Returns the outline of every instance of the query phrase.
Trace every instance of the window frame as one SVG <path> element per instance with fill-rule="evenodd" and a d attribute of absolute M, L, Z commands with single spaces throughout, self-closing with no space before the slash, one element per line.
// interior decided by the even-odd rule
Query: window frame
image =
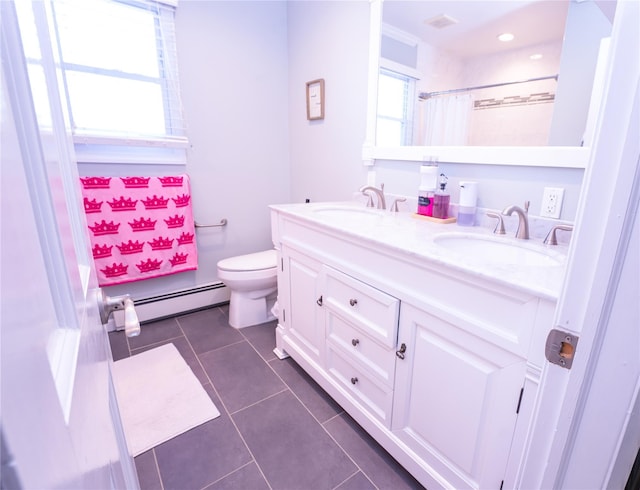
<path fill-rule="evenodd" d="M 400 140 L 394 146 L 404 146 L 411 145 L 413 140 L 414 120 L 415 104 L 411 102 L 414 101 L 416 96 L 416 84 L 417 80 L 411 70 L 403 69 L 402 65 L 394 63 L 379 67 L 379 77 L 385 76 L 403 81 L 404 93 L 402 99 L 403 103 L 402 112 L 402 117 L 399 118 L 386 115 L 381 115 L 378 108 L 377 115 L 377 120 L 390 121 L 400 123 Z M 380 95 L 380 87 L 382 84 L 378 83 Z M 377 134 L 376 139 L 379 139 Z M 375 124 L 379 127 L 378 123 Z"/>
<path fill-rule="evenodd" d="M 50 0 L 51 23 L 49 27 L 53 52 L 59 74 L 61 97 L 66 104 L 77 161 L 83 163 L 119 163 L 186 164 L 186 150 L 189 146 L 180 96 L 177 51 L 175 47 L 175 17 L 176 3 L 169 1 L 137 0 L 106 0 L 112 3 L 136 8 L 153 16 L 158 73 L 157 77 L 123 71 L 117 69 L 65 61 L 62 46 L 57 31 L 60 27 L 56 19 L 56 2 Z M 115 80 L 127 80 L 149 82 L 159 85 L 164 122 L 164 133 L 124 132 L 78 128 L 74 121 L 74 114 L 66 75 L 74 72 L 109 77 Z M 39 59 L 27 57 L 28 66 L 43 66 L 42 51 Z M 124 8 L 121 13 L 126 14 Z"/>

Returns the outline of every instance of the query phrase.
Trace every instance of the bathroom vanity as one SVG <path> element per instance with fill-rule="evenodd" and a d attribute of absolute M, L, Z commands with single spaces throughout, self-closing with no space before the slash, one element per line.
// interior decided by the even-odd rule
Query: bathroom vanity
<path fill-rule="evenodd" d="M 408 213 L 392 213 L 348 203 L 272 205 L 272 238 L 279 255 L 278 282 L 279 322 L 276 331 L 276 354 L 281 358 L 292 356 L 358 423 L 427 488 L 512 488 L 517 478 L 542 369 L 546 336 L 552 325 L 554 309 L 563 278 L 565 258 L 561 248 L 547 249 L 539 243 L 492 235 L 491 230 L 428 222 Z"/>

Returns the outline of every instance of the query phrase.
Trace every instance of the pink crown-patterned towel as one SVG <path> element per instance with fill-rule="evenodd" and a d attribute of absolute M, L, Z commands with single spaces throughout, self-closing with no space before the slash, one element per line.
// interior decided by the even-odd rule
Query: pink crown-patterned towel
<path fill-rule="evenodd" d="M 155 177 L 80 177 L 92 249 L 100 286 L 114 285 L 197 269 L 197 252 L 189 180 L 187 175 Z"/>

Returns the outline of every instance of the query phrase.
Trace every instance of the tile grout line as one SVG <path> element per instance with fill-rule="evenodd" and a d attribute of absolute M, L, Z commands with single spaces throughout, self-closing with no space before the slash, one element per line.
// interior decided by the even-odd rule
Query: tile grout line
<path fill-rule="evenodd" d="M 341 487 L 340 486 L 344 484 L 348 481 L 355 477 L 358 473 L 362 473 L 367 480 L 371 483 L 376 490 L 379 490 L 379 487 L 375 485 L 361 469 L 356 465 L 356 471 L 352 474 L 350 475 L 337 485 L 333 488 L 333 490 L 337 490 Z"/>
<path fill-rule="evenodd" d="M 258 468 L 262 475 L 262 473 L 259 466 L 256 461 L 250 461 L 245 464 L 226 474 L 214 481 L 208 484 L 200 490 L 205 490 L 212 487 L 212 486 L 228 477 L 229 476 L 234 474 L 253 463 L 255 463 Z M 265 482 L 270 489 L 273 489 L 269 483 L 265 477 Z M 264 474 L 263 477 L 264 479 Z"/>
<path fill-rule="evenodd" d="M 373 481 L 369 476 L 351 456 L 349 452 L 339 443 L 327 429 L 324 424 L 320 424 L 323 429 L 334 442 L 344 453 L 353 463 L 358 470 L 358 471 L 362 473 L 365 478 L 372 484 L 375 489 L 380 489 Z M 338 414 L 334 417 L 333 417 L 327 421 L 336 420 L 334 419 L 342 414 Z M 343 483 L 356 474 L 352 475 L 341 483 Z M 347 413 L 343 411 L 342 413 Z"/>
<path fill-rule="evenodd" d="M 230 415 L 236 415 L 265 401 L 275 397 L 279 395 L 288 391 L 291 391 L 288 386 L 284 385 L 287 386 L 283 389 L 277 392 L 265 397 L 264 398 L 252 403 L 233 412 L 231 413 L 230 411 Z"/>
<path fill-rule="evenodd" d="M 161 490 L 164 490 L 164 483 L 162 479 L 155 451 L 155 447 L 151 449 L 156 470 L 158 477 L 159 483 L 160 481 Z"/>
<path fill-rule="evenodd" d="M 325 424 L 339 417 L 346 412 L 341 405 L 338 404 L 342 410 L 341 412 L 336 414 L 323 423 L 313 414 L 302 400 L 298 396 L 295 392 L 281 376 L 276 371 L 271 365 L 271 362 L 265 362 L 269 367 L 283 383 L 305 410 L 310 414 L 313 419 L 340 449 L 354 465 L 358 470 L 333 488 L 337 488 L 342 484 L 355 475 L 358 471 L 362 473 L 367 480 L 377 489 L 379 488 L 371 479 L 367 474 L 357 463 L 351 456 L 347 450 L 338 442 L 326 428 Z M 282 361 L 276 358 L 274 361 Z"/>
<path fill-rule="evenodd" d="M 183 329 L 178 317 L 176 317 L 176 321 L 188 344 L 195 356 L 197 361 L 204 373 L 217 397 L 237 433 L 251 458 L 250 462 L 254 462 L 268 487 L 271 489 L 272 487 L 261 467 L 258 463 L 253 453 L 249 447 L 244 437 L 238 427 L 230 412 L 216 388 L 215 385 L 201 362 L 200 355 L 196 353 L 191 342 Z M 240 344 L 243 341 L 239 341 L 228 345 L 202 353 L 203 354 L 216 351 L 228 346 Z M 246 465 L 246 464 L 234 470 L 237 471 Z M 210 486 L 219 480 L 210 483 L 206 486 Z M 224 316 L 228 316 L 221 310 Z"/>

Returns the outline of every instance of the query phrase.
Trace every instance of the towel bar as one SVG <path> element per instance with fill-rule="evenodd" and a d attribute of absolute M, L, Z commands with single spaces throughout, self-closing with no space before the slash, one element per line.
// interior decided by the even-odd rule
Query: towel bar
<path fill-rule="evenodd" d="M 198 228 L 218 227 L 226 226 L 227 224 L 227 219 L 224 218 L 220 220 L 220 223 L 216 224 L 201 224 L 197 222 L 195 222 L 195 227 Z"/>

